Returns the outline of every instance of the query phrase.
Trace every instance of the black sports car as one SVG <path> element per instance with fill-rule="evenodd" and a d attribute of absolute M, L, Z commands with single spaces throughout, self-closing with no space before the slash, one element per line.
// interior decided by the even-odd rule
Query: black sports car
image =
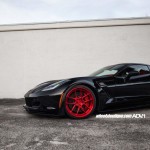
<path fill-rule="evenodd" d="M 37 86 L 25 94 L 25 99 L 26 105 L 23 106 L 27 111 L 32 112 L 40 112 L 53 113 L 57 115 L 63 115 L 65 114 L 70 117 L 75 118 L 85 118 L 89 116 L 93 113 L 99 113 L 128 108 L 130 108 L 148 105 L 150 104 L 150 65 L 130 63 L 120 64 L 105 67 L 86 77 L 79 77 L 61 80 L 49 81 L 41 84 Z"/>

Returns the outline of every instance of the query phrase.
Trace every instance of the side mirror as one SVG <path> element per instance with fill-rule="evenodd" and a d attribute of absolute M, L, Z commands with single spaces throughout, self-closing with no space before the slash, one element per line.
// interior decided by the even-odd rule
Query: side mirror
<path fill-rule="evenodd" d="M 131 71 L 133 72 L 129 72 L 128 76 L 127 74 L 127 79 L 131 78 L 130 77 L 139 75 L 139 72 L 137 71 Z"/>

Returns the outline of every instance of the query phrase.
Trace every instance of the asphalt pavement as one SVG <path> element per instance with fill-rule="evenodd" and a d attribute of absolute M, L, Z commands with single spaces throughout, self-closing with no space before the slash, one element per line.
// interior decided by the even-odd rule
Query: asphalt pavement
<path fill-rule="evenodd" d="M 106 150 L 128 150 L 132 149 L 141 150 L 145 150 L 150 149 L 150 108 L 145 108 L 128 111 L 115 112 L 115 114 L 145 114 L 147 118 L 129 118 L 97 118 L 93 116 L 87 119 L 79 120 L 75 120 L 67 118 L 59 117 L 45 116 L 37 115 L 33 115 L 26 112 L 23 108 L 24 100 L 22 99 L 1 99 L 0 102 L 0 150 L 33 150 L 31 149 L 40 150 L 75 150 L 86 150 L 90 149 Z"/>

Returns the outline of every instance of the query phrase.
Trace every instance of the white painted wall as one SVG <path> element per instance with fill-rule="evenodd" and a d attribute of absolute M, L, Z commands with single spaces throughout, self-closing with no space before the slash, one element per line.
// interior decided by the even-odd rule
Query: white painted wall
<path fill-rule="evenodd" d="M 36 85 L 47 80 L 60 79 L 78 76 L 85 76 L 102 67 L 108 65 L 125 62 L 133 62 L 146 63 L 150 64 L 150 21 L 149 17 L 144 19 L 114 20 L 95 21 L 62 23 L 41 24 L 23 25 L 0 26 L 0 92 L 0 98 L 18 98 L 23 97 L 25 93 Z"/>

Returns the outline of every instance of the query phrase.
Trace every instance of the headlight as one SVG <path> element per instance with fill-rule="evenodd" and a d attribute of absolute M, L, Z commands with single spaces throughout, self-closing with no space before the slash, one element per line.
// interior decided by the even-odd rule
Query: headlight
<path fill-rule="evenodd" d="M 56 82 L 44 88 L 42 91 L 46 91 L 55 89 L 56 88 L 64 83 L 68 81 L 69 80 L 63 80 Z"/>

